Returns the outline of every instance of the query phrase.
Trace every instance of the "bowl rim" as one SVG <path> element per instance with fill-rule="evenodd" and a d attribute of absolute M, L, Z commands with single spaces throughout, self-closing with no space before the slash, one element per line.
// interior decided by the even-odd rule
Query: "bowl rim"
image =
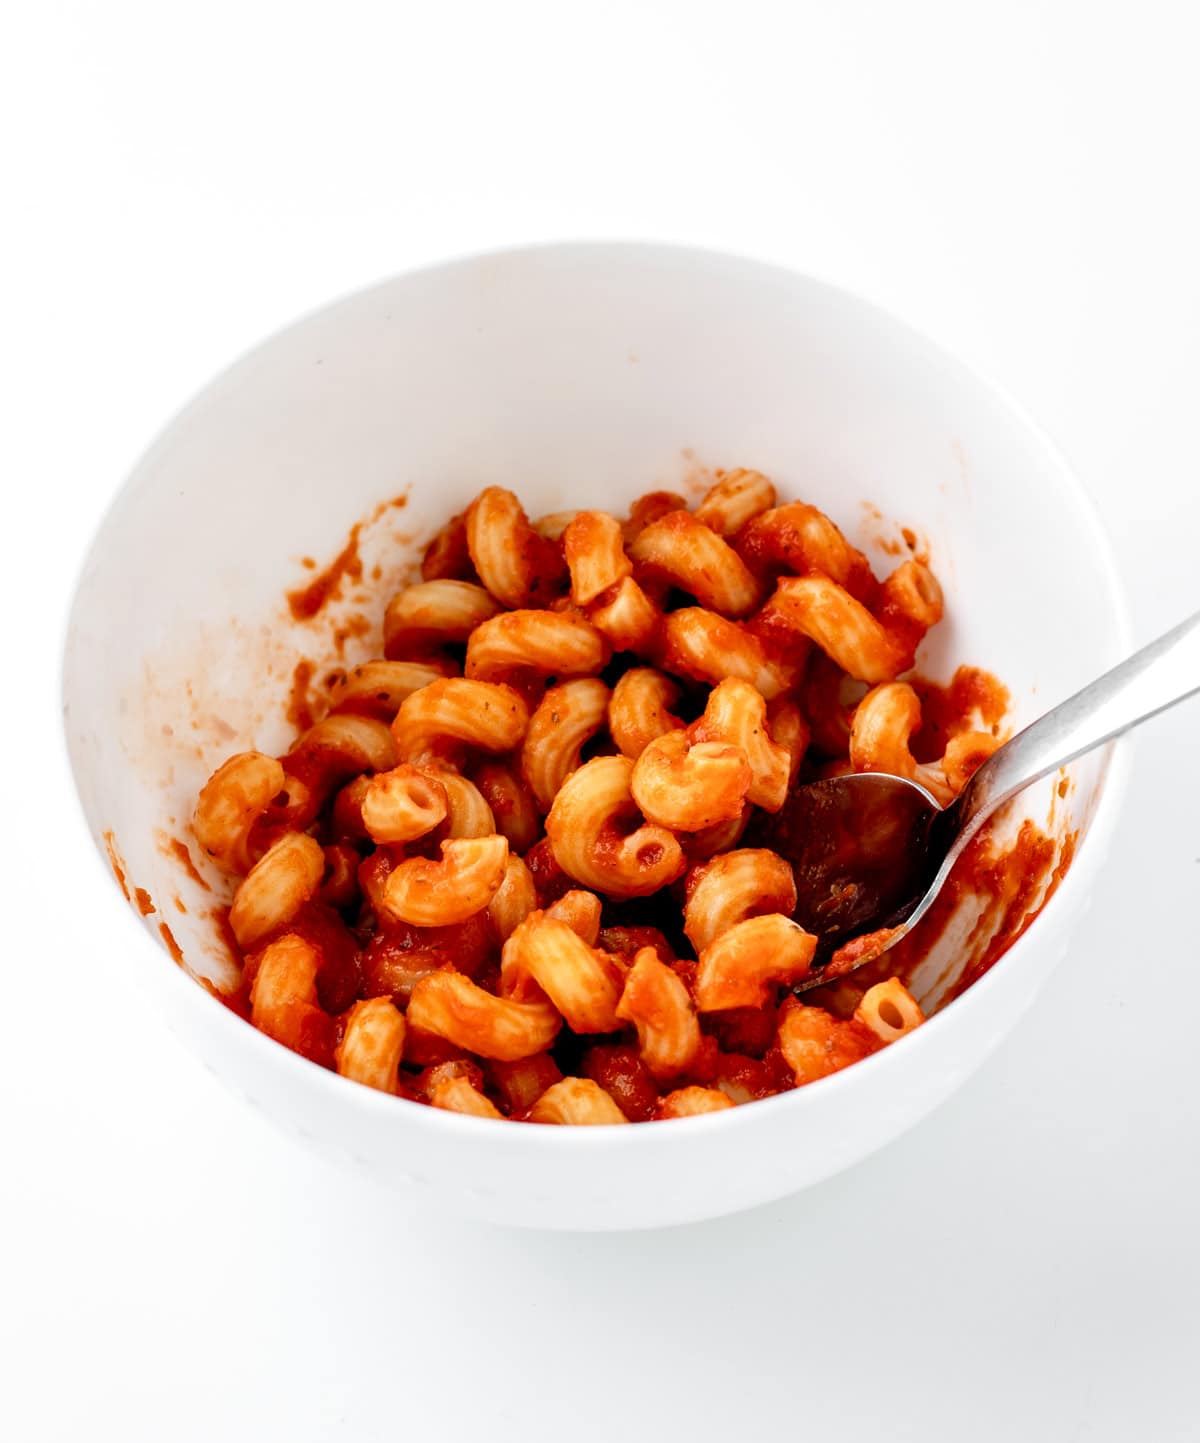
<path fill-rule="evenodd" d="M 1089 531 L 1090 546 L 1104 576 L 1106 598 L 1113 610 L 1115 662 L 1132 650 L 1133 634 L 1127 593 L 1115 560 L 1110 534 L 1087 487 L 1058 443 L 1006 388 L 890 308 L 844 286 L 796 268 L 743 253 L 678 242 L 583 238 L 511 244 L 413 265 L 310 306 L 237 354 L 171 412 L 123 474 L 78 556 L 59 635 L 57 689 L 63 721 L 58 734 L 75 801 L 75 817 L 107 882 L 114 881 L 86 815 L 65 725 L 68 646 L 79 595 L 97 545 L 129 487 L 182 420 L 261 353 L 318 318 L 410 280 L 530 256 L 626 256 L 725 271 L 754 271 L 822 292 L 835 304 L 867 314 L 963 377 L 991 399 L 1007 422 L 1026 433 L 1044 454 L 1056 485 L 1070 495 Z M 947 1016 L 965 1020 L 986 1006 L 1002 969 L 1032 965 L 1028 940 L 1042 913 L 988 971 L 901 1041 L 818 1081 L 738 1107 L 671 1121 L 687 1127 L 526 1127 L 495 1130 L 495 1120 L 448 1112 L 362 1086 L 305 1058 L 269 1038 L 214 997 L 181 965 L 162 966 L 166 952 L 110 885 L 110 898 L 151 965 L 132 974 L 135 985 L 174 989 L 182 1007 L 191 1009 L 198 1000 L 213 1027 L 226 1029 L 231 1046 L 260 1049 L 265 1065 L 292 1071 L 296 1087 L 334 1088 L 330 1096 L 395 1120 L 397 1125 L 430 1129 L 451 1145 L 456 1139 L 473 1148 L 481 1136 L 529 1149 L 603 1150 L 688 1145 L 695 1140 L 792 1110 L 799 1126 L 801 1112 L 854 1087 L 867 1087 L 895 1066 L 919 1066 L 917 1049 L 928 1048 L 945 1032 Z M 1082 893 L 1104 858 L 1127 789 L 1132 752 L 1132 740 L 1121 737 L 1101 750 L 1106 762 L 1089 830 L 1045 913 Z M 1003 1033 L 975 1059 L 981 1063 Z"/>

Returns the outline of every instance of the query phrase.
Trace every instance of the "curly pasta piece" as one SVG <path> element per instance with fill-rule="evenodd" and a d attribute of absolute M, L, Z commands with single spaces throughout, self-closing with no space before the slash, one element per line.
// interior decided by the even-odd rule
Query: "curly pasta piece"
<path fill-rule="evenodd" d="M 219 767 L 201 789 L 193 817 L 193 830 L 204 852 L 226 871 L 239 874 L 246 872 L 252 864 L 249 848 L 250 835 L 254 825 L 285 786 L 286 778 L 283 768 L 277 759 L 252 751 L 233 756 Z"/>
<path fill-rule="evenodd" d="M 585 617 L 573 613 L 536 610 L 520 610 L 503 613 L 477 627 L 468 642 L 465 669 L 467 677 L 486 682 L 503 680 L 516 674 L 554 675 L 560 677 L 589 676 L 601 671 L 609 658 L 604 636 Z"/>
<path fill-rule="evenodd" d="M 421 565 L 422 578 L 427 581 L 443 579 L 478 580 L 468 549 L 465 513 L 457 513 L 435 535 L 426 548 Z"/>
<path fill-rule="evenodd" d="M 512 1062 L 544 1051 L 551 1045 L 560 1028 L 562 1019 L 554 1008 L 546 1001 L 520 1002 L 493 995 L 458 973 L 438 970 L 415 981 L 406 1014 L 409 1027 L 440 1037 L 481 1057 Z"/>
<path fill-rule="evenodd" d="M 277 820 L 300 831 L 308 827 L 330 795 L 351 778 L 361 773 L 387 771 L 396 765 L 396 750 L 389 727 L 379 719 L 346 713 L 326 717 L 303 733 L 281 761 L 286 777 L 284 804 L 277 814 Z"/>
<path fill-rule="evenodd" d="M 384 617 L 384 654 L 391 660 L 401 660 L 447 644 L 466 642 L 476 627 L 498 614 L 500 607 L 484 587 L 469 582 L 450 579 L 440 579 L 411 585 L 398 592 L 389 603 Z"/>
<path fill-rule="evenodd" d="M 760 585 L 733 548 L 692 513 L 676 509 L 645 527 L 630 546 L 630 553 L 641 575 L 662 578 L 696 598 L 703 606 L 727 617 L 743 617 L 749 614 L 761 600 Z"/>
<path fill-rule="evenodd" d="M 318 950 L 298 934 L 289 933 L 270 943 L 261 953 L 250 991 L 251 1021 L 257 1029 L 295 1051 L 309 1055 L 315 1037 L 329 1028 L 330 1020 L 320 1008 L 317 997 L 316 980 L 321 960 Z"/>
<path fill-rule="evenodd" d="M 869 988 L 863 996 L 853 1014 L 854 1020 L 863 1025 L 880 1043 L 889 1044 L 913 1030 L 925 1020 L 921 1007 L 898 977 L 892 977 Z"/>
<path fill-rule="evenodd" d="M 662 962 L 652 946 L 639 949 L 625 980 L 616 1013 L 618 1019 L 632 1023 L 637 1030 L 641 1059 L 656 1079 L 676 1078 L 692 1066 L 700 1050 L 701 1036 L 698 1019 L 684 983 L 674 970 Z"/>
<path fill-rule="evenodd" d="M 875 1050 L 876 1042 L 866 1028 L 853 1021 L 840 1020 L 821 1008 L 803 1004 L 793 996 L 786 1000 L 780 1010 L 778 1041 L 781 1054 L 791 1070 L 798 1087 L 818 1080 L 863 1059 Z"/>
<path fill-rule="evenodd" d="M 553 513 L 549 513 L 535 519 L 531 524 L 538 535 L 550 541 L 557 542 L 561 540 L 567 528 L 580 512 L 567 510 Z"/>
<path fill-rule="evenodd" d="M 792 771 L 792 759 L 788 751 L 773 740 L 767 724 L 767 706 L 760 693 L 749 683 L 736 678 L 727 678 L 710 692 L 702 718 L 690 730 L 696 742 L 719 742 L 740 748 L 749 763 L 752 778 L 745 800 L 770 812 L 778 812 L 786 799 Z"/>
<path fill-rule="evenodd" d="M 362 663 L 341 674 L 332 686 L 330 694 L 330 713 L 351 712 L 390 722 L 405 698 L 421 688 L 448 675 L 453 675 L 457 669 L 453 663 L 442 660 L 425 662 L 376 660 Z"/>
<path fill-rule="evenodd" d="M 910 738 L 920 725 L 921 707 L 916 692 L 906 683 L 891 682 L 877 686 L 867 693 L 854 712 L 849 741 L 849 758 L 855 772 L 882 772 L 919 781 L 943 801 L 949 798 L 944 778 L 934 775 L 934 768 L 919 768 L 909 748 Z"/>
<path fill-rule="evenodd" d="M 587 1078 L 565 1077 L 542 1093 L 529 1111 L 529 1120 L 536 1123 L 566 1125 L 602 1125 L 625 1124 L 628 1120 L 609 1094 L 596 1083 Z"/>
<path fill-rule="evenodd" d="M 531 717 L 520 755 L 521 772 L 541 810 L 548 811 L 566 776 L 580 766 L 582 747 L 604 727 L 608 714 L 610 691 L 604 683 L 594 678 L 581 678 L 549 689 Z"/>
<path fill-rule="evenodd" d="M 466 513 L 467 544 L 472 561 L 486 589 L 506 607 L 515 608 L 547 604 L 556 595 L 565 568 L 557 547 L 534 530 L 518 500 L 512 492 L 498 487 L 489 487 L 479 494 Z"/>
<path fill-rule="evenodd" d="M 562 1079 L 562 1073 L 550 1055 L 545 1052 L 512 1062 L 493 1061 L 489 1069 L 494 1084 L 512 1115 L 523 1113 L 551 1086 Z"/>
<path fill-rule="evenodd" d="M 727 538 L 737 532 L 754 517 L 774 506 L 776 501 L 776 490 L 770 480 L 757 471 L 742 469 L 718 473 L 719 479 L 708 491 L 696 509 L 695 516 L 719 535 Z"/>
<path fill-rule="evenodd" d="M 448 807 L 447 834 L 448 839 L 464 839 L 490 837 L 497 833 L 494 816 L 483 794 L 474 783 L 449 767 L 435 764 L 430 767 L 429 775 L 436 777 L 446 794 Z"/>
<path fill-rule="evenodd" d="M 766 714 L 768 728 L 773 741 L 788 754 L 788 789 L 794 786 L 810 740 L 810 730 L 806 717 L 797 702 L 782 696 L 768 703 Z"/>
<path fill-rule="evenodd" d="M 537 908 L 538 902 L 532 876 L 526 864 L 520 857 L 509 853 L 503 880 L 487 905 L 487 914 L 500 941 L 505 941 L 527 916 Z"/>
<path fill-rule="evenodd" d="M 641 811 L 651 821 L 676 831 L 695 832 L 739 815 L 754 776 L 743 748 L 718 742 L 692 741 L 687 731 L 675 731 L 648 744 L 632 767 L 631 792 Z"/>
<path fill-rule="evenodd" d="M 435 778 L 406 763 L 389 771 L 376 774 L 368 780 L 360 803 L 363 826 L 373 841 L 382 844 L 404 843 L 425 835 L 441 823 L 447 815 L 448 807 L 446 788 Z"/>
<path fill-rule="evenodd" d="M 404 1018 L 389 998 L 377 997 L 356 1002 L 348 1013 L 343 1037 L 335 1053 L 337 1073 L 359 1083 L 393 1095 L 397 1091 L 398 1071 L 403 1051 L 406 1027 Z"/>
<path fill-rule="evenodd" d="M 486 761 L 474 768 L 472 779 L 492 811 L 495 831 L 507 838 L 511 851 L 525 853 L 537 842 L 541 831 L 540 817 L 532 792 L 514 768 L 500 761 Z"/>
<path fill-rule="evenodd" d="M 660 1103 L 657 1114 L 661 1120 L 688 1117 L 729 1109 L 736 1104 L 720 1089 L 693 1085 L 673 1091 L 665 1096 Z"/>
<path fill-rule="evenodd" d="M 444 1078 L 434 1085 L 429 1094 L 429 1101 L 433 1107 L 466 1115 L 491 1119 L 502 1119 L 502 1115 L 492 1102 L 463 1075 Z"/>
<path fill-rule="evenodd" d="M 672 731 L 682 729 L 685 724 L 669 710 L 681 699 L 681 689 L 674 680 L 661 672 L 649 667 L 634 667 L 624 673 L 613 688 L 608 711 L 608 724 L 613 740 L 624 755 L 636 760 L 649 743 Z"/>
<path fill-rule="evenodd" d="M 556 863 L 565 873 L 588 888 L 619 899 L 652 894 L 676 879 L 687 865 L 680 844 L 670 830 L 649 823 L 626 830 L 638 818 L 630 787 L 634 763 L 624 757 L 599 757 L 584 764 L 563 782 L 546 821 L 546 832 Z"/>
<path fill-rule="evenodd" d="M 404 760 L 419 759 L 455 743 L 490 753 L 510 752 L 522 740 L 529 721 L 529 709 L 519 694 L 508 686 L 475 680 L 451 678 L 429 684 L 403 701 L 391 727 L 397 749 Z"/>
<path fill-rule="evenodd" d="M 813 506 L 798 502 L 791 502 L 765 511 L 749 520 L 736 539 L 736 548 L 753 572 L 763 576 L 776 575 L 784 568 L 802 576 L 814 574 L 825 576 L 844 588 L 858 600 L 869 603 L 874 597 L 878 584 L 865 555 L 851 545 L 830 518 Z"/>
<path fill-rule="evenodd" d="M 297 741 L 283 760 L 285 771 L 289 761 L 306 756 L 316 756 L 345 777 L 367 771 L 375 772 L 387 770 L 396 763 L 395 748 L 391 732 L 387 724 L 375 718 L 340 713 L 326 717 L 307 730 Z"/>
<path fill-rule="evenodd" d="M 746 831 L 753 814 L 753 808 L 747 802 L 739 815 L 692 833 L 681 836 L 680 840 L 690 862 L 699 862 L 736 847 Z"/>
<path fill-rule="evenodd" d="M 897 567 L 885 580 L 880 589 L 876 610 L 884 626 L 901 638 L 907 651 L 913 653 L 926 632 L 943 617 L 944 601 L 941 586 L 927 566 L 915 560 L 909 560 Z"/>
<path fill-rule="evenodd" d="M 662 614 L 632 576 L 625 578 L 600 596 L 588 609 L 589 619 L 616 651 L 630 651 L 641 654 L 653 648 L 659 632 Z"/>
<path fill-rule="evenodd" d="M 774 913 L 790 916 L 796 905 L 797 896 L 792 867 L 782 858 L 770 850 L 753 848 L 725 852 L 692 869 L 687 878 L 687 897 L 684 913 L 684 932 L 698 954 L 751 916 Z"/>
<path fill-rule="evenodd" d="M 816 575 L 780 580 L 762 615 L 809 638 L 827 655 L 854 678 L 871 683 L 889 681 L 912 664 L 913 652 L 904 640 L 894 635 L 846 590 L 827 577 Z"/>
<path fill-rule="evenodd" d="M 943 806 L 953 799 L 976 769 L 1000 744 L 988 733 L 964 733 L 949 742 L 939 763 L 918 764 L 912 754 L 909 742 L 921 723 L 921 705 L 915 690 L 906 683 L 895 682 L 879 685 L 867 693 L 854 712 L 849 743 L 850 762 L 855 772 L 882 772 L 912 780 L 923 786 Z"/>
<path fill-rule="evenodd" d="M 768 656 L 759 638 L 742 626 L 701 608 L 683 608 L 665 616 L 661 663 L 666 669 L 679 675 L 716 684 L 729 677 L 741 678 L 754 686 L 765 699 L 770 700 L 791 688 L 797 679 L 798 667 L 793 660 Z"/>
<path fill-rule="evenodd" d="M 447 840 L 441 844 L 441 861 L 413 857 L 401 863 L 388 875 L 382 902 L 388 914 L 396 920 L 417 926 L 445 926 L 463 922 L 486 907 L 504 880 L 508 855 L 507 842 L 500 835 L 480 838 Z"/>
<path fill-rule="evenodd" d="M 621 973 L 611 958 L 586 942 L 567 922 L 535 910 L 517 927 L 504 945 L 501 964 L 502 985 L 506 994 L 525 1001 L 540 991 L 547 996 L 572 1030 L 578 1034 L 611 1032 L 618 1028 L 616 1008 L 621 995 Z"/>
<path fill-rule="evenodd" d="M 630 544 L 645 527 L 673 511 L 688 510 L 688 500 L 680 494 L 660 490 L 647 493 L 636 499 L 630 507 L 627 519 L 622 526 L 626 544 Z"/>
<path fill-rule="evenodd" d="M 703 1012 L 724 1010 L 735 1007 L 760 1007 L 770 1000 L 773 983 L 793 983 L 808 971 L 816 951 L 817 938 L 780 913 L 751 917 L 719 936 L 701 951 L 695 982 L 696 1007 Z"/>
<path fill-rule="evenodd" d="M 599 937 L 602 913 L 602 902 L 594 893 L 572 888 L 545 909 L 546 916 L 565 922 L 581 938 L 591 947 L 596 947 Z"/>
<path fill-rule="evenodd" d="M 237 888 L 229 912 L 229 922 L 240 947 L 247 950 L 267 935 L 290 922 L 303 905 L 315 895 L 321 884 L 325 869 L 325 855 L 319 843 L 304 833 L 289 832 L 284 834 L 266 851 Z"/>
<path fill-rule="evenodd" d="M 572 601 L 578 606 L 585 606 L 632 574 L 632 564 L 625 552 L 621 526 L 612 515 L 600 511 L 580 511 L 565 529 L 562 538 L 565 558 L 570 572 Z"/>

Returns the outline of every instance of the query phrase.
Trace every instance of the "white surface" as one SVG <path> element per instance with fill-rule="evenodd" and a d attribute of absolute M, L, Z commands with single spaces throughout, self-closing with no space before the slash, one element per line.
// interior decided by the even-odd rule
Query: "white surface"
<path fill-rule="evenodd" d="M 1116 663 L 1129 645 L 1124 605 L 1092 509 L 1053 446 L 972 374 L 906 326 L 841 291 L 770 266 L 690 248 L 592 244 L 519 248 L 413 273 L 363 291 L 284 331 L 217 379 L 155 442 L 120 494 L 89 552 L 68 626 L 63 696 L 71 761 L 98 854 L 113 844 L 129 881 L 159 902 L 190 966 L 222 986 L 234 983 L 208 915 L 212 896 L 189 885 L 158 839 L 178 834 L 207 778 L 233 749 L 281 750 L 293 665 L 306 654 L 327 670 L 338 611 L 320 627 L 291 625 L 280 604 L 304 554 L 335 555 L 349 526 L 408 484 L 399 544 L 365 531 L 360 558 L 368 575 L 381 563 L 376 619 L 412 558 L 411 539 L 429 538 L 485 486 L 515 481 L 532 516 L 598 501 L 621 512 L 650 486 L 675 486 L 696 467 L 755 461 L 781 489 L 836 516 L 882 570 L 893 564 L 860 513 L 864 495 L 888 518 L 917 526 L 944 586 L 948 621 L 917 654 L 921 670 L 947 681 L 963 660 L 993 668 L 1011 690 L 1014 723 L 1027 722 Z M 1024 792 L 1006 823 L 1010 838 L 1025 817 L 1078 840 L 1077 857 L 1051 908 L 994 972 L 917 1036 L 818 1086 L 669 1130 L 501 1128 L 395 1102 L 304 1065 L 239 1022 L 165 961 L 157 915 L 120 914 L 113 886 L 105 948 L 153 994 L 172 1030 L 246 1102 L 325 1153 L 470 1217 L 557 1229 L 645 1227 L 693 1222 L 779 1199 L 858 1161 L 913 1126 L 972 1073 L 1027 1009 L 1066 952 L 1080 912 L 1092 903 L 1129 770 L 1123 757 L 1100 792 L 1110 756 L 1098 752 L 1074 765 L 1065 801 L 1050 778 Z M 967 902 L 906 982 L 931 1015 L 1006 922 Z M 378 634 L 345 661 L 378 655 Z M 1010 585 L 1016 555 L 1025 577 L 1019 592 Z"/>
<path fill-rule="evenodd" d="M 1199 112 L 1186 7 L 1015 6 L 995 14 L 959 5 L 799 7 L 787 33 L 764 7 L 347 7 L 314 15 L 294 7 L 208 6 L 185 23 L 171 7 L 29 7 L 0 88 L 24 225 L 6 235 L 4 488 L 10 519 L 4 580 L 9 649 L 5 979 L 0 1429 L 19 1438 L 373 1438 L 420 1432 L 453 1439 L 833 1433 L 843 1439 L 1188 1439 L 1200 1432 L 1190 1379 L 1199 1342 L 1200 1073 L 1192 1020 L 1200 995 L 1191 913 L 1200 888 L 1194 707 L 1159 720 L 1143 736 L 1107 888 L 1033 1014 L 953 1101 L 885 1153 L 800 1198 L 720 1223 L 628 1237 L 543 1237 L 412 1217 L 248 1119 L 100 965 L 107 884 L 60 819 L 67 800 L 56 721 L 57 633 L 71 570 L 112 489 L 163 417 L 238 349 L 325 296 L 410 264 L 506 241 L 574 234 L 632 234 L 697 241 L 778 259 L 865 291 L 925 328 L 1015 392 L 1061 441 L 1098 497 L 1129 584 L 1141 640 L 1200 604 L 1195 571 L 1200 211 L 1190 178 Z"/>

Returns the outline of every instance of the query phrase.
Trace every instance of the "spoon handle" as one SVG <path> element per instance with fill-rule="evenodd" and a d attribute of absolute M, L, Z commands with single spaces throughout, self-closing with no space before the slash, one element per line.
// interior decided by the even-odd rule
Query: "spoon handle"
<path fill-rule="evenodd" d="M 1019 732 L 977 771 L 958 801 L 953 852 L 957 855 L 990 814 L 1022 789 L 1094 748 L 1200 691 L 1200 613 L 1196 613 Z"/>

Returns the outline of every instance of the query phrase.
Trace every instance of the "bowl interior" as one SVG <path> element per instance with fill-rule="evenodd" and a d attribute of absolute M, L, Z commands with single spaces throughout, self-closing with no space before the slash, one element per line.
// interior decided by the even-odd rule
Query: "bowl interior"
<path fill-rule="evenodd" d="M 664 248 L 581 245 L 499 254 L 399 278 L 338 303 L 281 333 L 230 369 L 169 425 L 118 496 L 87 559 L 70 622 L 65 665 L 65 727 L 86 819 L 156 942 L 179 948 L 189 970 L 222 985 L 232 979 L 230 955 L 209 913 L 224 895 L 220 878 L 183 860 L 195 792 L 220 759 L 247 746 L 280 751 L 294 734 L 286 715 L 298 661 L 317 670 L 378 653 L 382 608 L 436 528 L 486 484 L 516 489 L 532 514 L 593 504 L 618 510 L 650 488 L 700 488 L 713 467 L 751 466 L 770 474 L 784 497 L 814 501 L 885 569 L 894 566 L 901 525 L 917 532 L 945 589 L 948 618 L 921 650 L 919 669 L 942 681 L 963 661 L 994 671 L 1012 690 L 1014 722 L 1026 722 L 1109 666 L 1123 649 L 1123 618 L 1105 547 L 1087 503 L 1050 446 L 1002 400 L 935 347 L 864 303 L 801 277 L 730 258 Z M 1060 836 L 1086 832 L 1104 781 L 1103 756 L 1073 767 L 1071 790 L 1060 799 L 1051 781 L 1025 795 L 1017 810 Z M 294 620 L 283 598 L 341 552 L 357 522 L 356 549 L 335 601 L 309 622 Z M 953 980 L 943 958 L 920 979 L 926 999 L 936 1005 Z M 136 966 L 163 965 L 147 947 Z"/>

